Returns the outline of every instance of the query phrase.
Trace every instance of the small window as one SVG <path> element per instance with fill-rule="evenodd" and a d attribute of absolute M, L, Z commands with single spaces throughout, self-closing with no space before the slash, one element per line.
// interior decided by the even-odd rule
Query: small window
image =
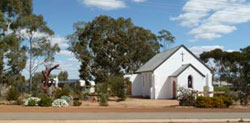
<path fill-rule="evenodd" d="M 193 88 L 193 79 L 191 75 L 189 75 L 188 78 L 188 88 Z"/>

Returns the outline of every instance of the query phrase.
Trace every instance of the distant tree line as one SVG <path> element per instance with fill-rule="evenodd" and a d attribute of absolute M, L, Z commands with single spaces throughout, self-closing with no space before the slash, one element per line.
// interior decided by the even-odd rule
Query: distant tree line
<path fill-rule="evenodd" d="M 233 86 L 233 90 L 237 92 L 238 92 L 238 97 L 241 97 L 242 101 L 240 102 L 248 104 L 247 103 L 250 98 L 250 46 L 244 48 L 239 51 L 228 52 L 220 49 L 216 49 L 208 52 L 203 52 L 200 56 L 200 57 L 205 63 L 209 64 L 210 67 L 214 73 L 214 79 L 220 81 L 225 81 L 231 83 Z"/>

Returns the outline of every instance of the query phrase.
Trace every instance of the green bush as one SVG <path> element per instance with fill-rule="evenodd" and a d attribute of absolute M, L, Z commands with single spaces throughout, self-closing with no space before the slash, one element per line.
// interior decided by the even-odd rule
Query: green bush
<path fill-rule="evenodd" d="M 82 102 L 78 100 L 74 100 L 73 105 L 76 106 L 81 106 Z"/>
<path fill-rule="evenodd" d="M 194 106 L 195 98 L 195 92 L 189 89 L 181 88 L 180 87 L 178 91 L 180 92 L 180 93 L 178 97 L 177 97 L 179 101 L 179 105 L 182 106 Z"/>
<path fill-rule="evenodd" d="M 37 104 L 36 100 L 32 100 L 32 99 L 28 101 L 28 105 L 26 106 L 37 106 Z"/>
<path fill-rule="evenodd" d="M 43 96 L 42 96 L 40 101 L 39 104 L 38 102 L 39 106 L 46 107 L 52 106 L 52 103 L 53 101 L 49 96 L 45 95 Z"/>
<path fill-rule="evenodd" d="M 99 96 L 99 105 L 102 106 L 108 106 L 108 95 L 106 94 L 101 93 Z"/>
<path fill-rule="evenodd" d="M 231 91 L 229 87 L 224 86 L 220 87 L 218 86 L 214 86 L 214 91 L 217 92 L 227 92 Z"/>
<path fill-rule="evenodd" d="M 110 87 L 110 89 L 111 95 L 116 96 L 120 99 L 119 100 L 123 101 L 126 100 L 127 96 L 127 83 L 129 83 L 129 80 L 124 78 L 123 76 L 112 76 L 108 78 L 107 83 L 109 83 Z"/>
<path fill-rule="evenodd" d="M 196 101 L 195 99 L 195 107 L 202 108 L 212 108 L 213 104 L 212 100 L 213 101 L 210 97 L 198 96 L 200 97 L 197 97 Z"/>
<path fill-rule="evenodd" d="M 59 98 L 63 96 L 69 96 L 70 94 L 70 90 L 69 89 L 65 89 L 65 88 L 61 90 L 59 89 L 57 89 L 55 93 L 55 98 Z"/>
<path fill-rule="evenodd" d="M 17 101 L 19 96 L 20 96 L 20 94 L 16 87 L 11 87 L 7 93 L 6 98 L 8 101 Z"/>
<path fill-rule="evenodd" d="M 98 83 L 96 86 L 96 92 L 99 94 L 103 93 L 107 94 L 108 92 L 108 83 Z"/>
<path fill-rule="evenodd" d="M 211 98 L 212 100 L 212 108 L 225 108 L 226 106 L 224 103 L 223 99 L 219 97 L 215 97 Z"/>
<path fill-rule="evenodd" d="M 232 96 L 228 95 L 223 95 L 225 96 L 222 95 L 218 97 L 221 98 L 223 100 L 225 107 L 229 107 L 233 104 L 233 100 Z"/>
<path fill-rule="evenodd" d="M 231 106 L 233 102 L 231 97 L 223 96 L 208 97 L 204 96 L 201 96 L 197 97 L 197 98 L 195 102 L 195 107 L 202 108 L 225 108 Z"/>

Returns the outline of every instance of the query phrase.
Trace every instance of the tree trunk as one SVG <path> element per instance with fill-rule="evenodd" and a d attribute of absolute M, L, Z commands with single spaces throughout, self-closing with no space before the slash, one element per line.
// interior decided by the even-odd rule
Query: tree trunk
<path fill-rule="evenodd" d="M 30 57 L 29 60 L 30 64 L 29 69 L 29 91 L 31 95 L 32 93 L 32 56 L 33 58 L 32 53 L 32 39 L 31 37 L 29 41 L 30 45 L 30 47 L 29 51 L 30 49 L 29 53 Z"/>

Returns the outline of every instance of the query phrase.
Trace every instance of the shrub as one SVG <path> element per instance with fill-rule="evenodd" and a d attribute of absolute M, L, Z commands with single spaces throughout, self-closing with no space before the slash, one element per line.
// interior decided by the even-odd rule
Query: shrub
<path fill-rule="evenodd" d="M 231 91 L 229 87 L 224 86 L 220 87 L 219 86 L 215 86 L 214 89 L 215 92 L 218 92 L 222 91 L 223 92 L 227 92 Z"/>
<path fill-rule="evenodd" d="M 69 106 L 69 105 L 66 100 L 62 99 L 57 99 L 53 101 L 52 106 L 55 107 L 65 107 Z"/>
<path fill-rule="evenodd" d="M 225 107 L 229 107 L 233 104 L 233 100 L 232 96 L 228 95 L 224 95 L 226 96 L 219 96 L 219 98 L 221 98 L 223 100 Z"/>
<path fill-rule="evenodd" d="M 37 106 L 37 102 L 36 101 L 31 99 L 31 100 L 28 101 L 28 105 L 26 106 Z"/>
<path fill-rule="evenodd" d="M 106 94 L 101 93 L 99 96 L 99 105 L 102 106 L 108 106 L 108 95 Z"/>
<path fill-rule="evenodd" d="M 29 103 L 30 102 L 33 104 L 35 101 L 35 105 L 33 106 L 38 106 L 38 102 L 39 103 L 41 99 L 37 97 L 30 97 L 24 100 L 24 105 L 26 106 L 30 106 Z M 32 100 L 32 101 L 31 102 L 31 100 Z M 32 106 L 32 105 L 31 104 L 31 106 Z"/>
<path fill-rule="evenodd" d="M 55 98 L 59 98 L 63 96 L 69 96 L 70 94 L 70 90 L 65 88 L 61 90 L 59 89 L 57 89 L 55 93 Z"/>
<path fill-rule="evenodd" d="M 19 96 L 20 96 L 20 94 L 16 87 L 11 87 L 7 93 L 6 98 L 8 101 L 17 101 Z"/>
<path fill-rule="evenodd" d="M 82 102 L 78 100 L 74 100 L 73 105 L 76 106 L 81 106 Z"/>
<path fill-rule="evenodd" d="M 179 105 L 182 106 L 194 106 L 195 98 L 195 92 L 189 89 L 181 88 L 178 90 L 180 93 L 177 98 L 178 98 L 179 102 Z"/>
<path fill-rule="evenodd" d="M 107 94 L 108 92 L 108 83 L 98 83 L 96 86 L 96 92 L 99 94 L 103 93 Z"/>
<path fill-rule="evenodd" d="M 46 107 L 47 107 L 51 106 L 53 101 L 49 96 L 45 95 L 44 94 L 41 98 L 40 103 L 39 101 L 39 106 Z"/>
<path fill-rule="evenodd" d="M 213 106 L 213 100 L 209 97 L 200 96 L 196 98 L 198 99 L 195 100 L 195 107 L 202 108 L 212 108 Z"/>
<path fill-rule="evenodd" d="M 232 103 L 232 98 L 230 97 L 222 96 L 212 97 L 201 96 L 197 97 L 197 98 L 195 102 L 195 106 L 199 108 L 225 108 L 231 106 L 233 102 Z"/>
<path fill-rule="evenodd" d="M 112 76 L 108 78 L 107 83 L 109 83 L 110 87 L 111 95 L 116 96 L 120 99 L 119 100 L 123 101 L 126 100 L 127 96 L 127 83 L 129 83 L 129 80 L 124 78 L 123 76 Z"/>
<path fill-rule="evenodd" d="M 219 97 L 215 97 L 211 98 L 212 100 L 212 108 L 225 108 L 226 106 L 224 103 L 223 99 Z"/>
<path fill-rule="evenodd" d="M 23 105 L 24 103 L 22 96 L 21 98 L 20 96 L 17 100 L 17 105 Z"/>
<path fill-rule="evenodd" d="M 68 96 L 64 96 L 66 95 L 62 96 L 61 95 L 60 99 L 63 99 L 67 101 L 68 104 L 70 101 L 70 97 Z"/>

